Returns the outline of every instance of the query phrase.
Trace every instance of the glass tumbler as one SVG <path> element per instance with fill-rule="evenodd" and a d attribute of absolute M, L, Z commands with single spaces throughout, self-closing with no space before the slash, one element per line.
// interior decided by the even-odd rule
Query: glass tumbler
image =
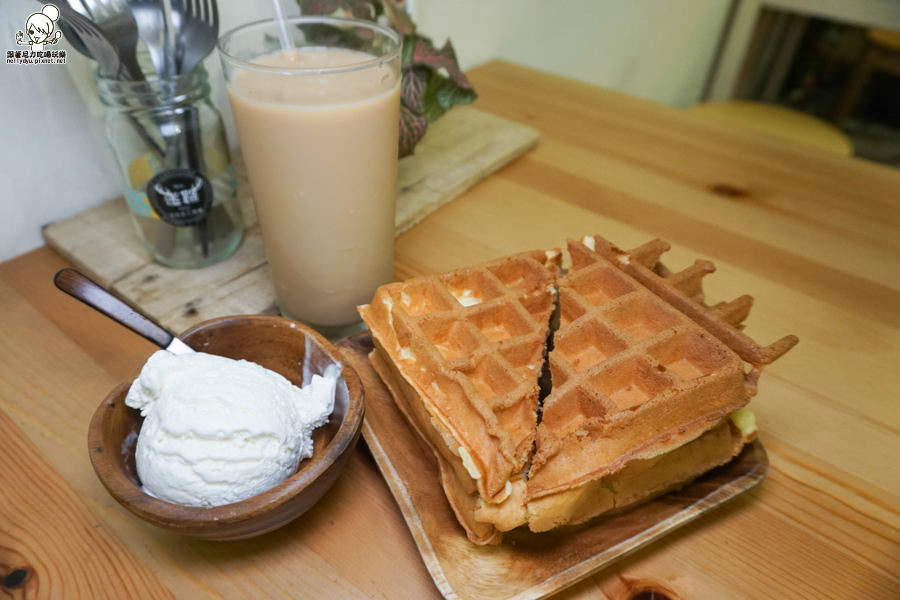
<path fill-rule="evenodd" d="M 286 20 L 284 31 L 275 20 L 241 26 L 220 38 L 218 47 L 279 306 L 284 315 L 308 324 L 335 338 L 361 322 L 355 307 L 370 300 L 376 287 L 392 280 L 399 121 L 401 37 L 395 32 L 368 21 L 326 17 L 299 17 Z"/>
<path fill-rule="evenodd" d="M 210 88 L 206 71 L 202 67 L 170 79 L 149 79 L 145 81 L 127 81 L 96 76 L 101 101 L 106 105 L 106 134 L 119 168 L 125 196 L 139 239 L 157 262 L 175 268 L 199 268 L 218 262 L 231 254 L 240 244 L 243 233 L 243 220 L 236 192 L 236 183 L 221 116 L 209 99 Z"/>

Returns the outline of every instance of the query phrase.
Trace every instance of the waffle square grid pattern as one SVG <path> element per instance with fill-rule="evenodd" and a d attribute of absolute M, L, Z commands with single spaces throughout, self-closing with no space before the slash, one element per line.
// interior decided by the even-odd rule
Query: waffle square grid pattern
<path fill-rule="evenodd" d="M 550 359 L 555 388 L 565 387 L 568 394 L 579 394 L 597 398 L 598 418 L 607 420 L 617 412 L 639 409 L 648 401 L 680 383 L 721 372 L 731 358 L 687 323 L 686 318 L 648 295 L 645 291 L 633 287 L 611 268 L 597 264 L 596 268 L 580 274 L 580 280 L 560 282 L 563 288 L 560 327 L 556 335 L 555 351 Z M 596 280 L 585 285 L 587 279 Z M 570 380 L 576 383 L 565 386 Z"/>
<path fill-rule="evenodd" d="M 528 477 L 529 494 L 533 499 L 564 490 L 617 471 L 630 461 L 658 456 L 696 438 L 750 401 L 744 385 L 743 361 L 715 337 L 582 243 L 569 243 L 572 270 L 560 280 L 560 321 L 549 358 L 553 389 L 544 400 L 536 447 Z"/>
<path fill-rule="evenodd" d="M 502 532 L 525 524 L 535 532 L 584 521 L 607 511 L 681 485 L 710 468 L 730 460 L 756 432 L 739 428 L 732 417 L 754 394 L 761 364 L 771 362 L 797 342 L 791 335 L 765 349 L 737 331 L 753 300 L 748 296 L 710 308 L 703 303 L 702 278 L 714 269 L 704 260 L 678 273 L 671 273 L 657 261 L 668 245 L 659 239 L 625 253 L 597 235 L 567 244 L 573 267 L 559 278 L 560 251 L 522 253 L 476 266 L 382 286 L 360 312 L 371 330 L 378 356 L 372 360 L 413 428 L 427 441 L 439 461 L 445 492 L 460 522 L 474 543 L 498 543 Z M 538 381 L 547 366 L 552 386 L 540 402 Z"/>
<path fill-rule="evenodd" d="M 538 378 L 543 364 L 548 322 L 555 304 L 555 283 L 560 253 L 540 251 L 516 255 L 474 267 L 382 286 L 376 293 L 371 304 L 360 309 L 376 340 L 388 353 L 412 385 L 427 401 L 430 414 L 453 455 L 460 457 L 484 498 L 500 501 L 510 493 L 508 482 L 523 471 L 532 450 L 538 407 Z"/>

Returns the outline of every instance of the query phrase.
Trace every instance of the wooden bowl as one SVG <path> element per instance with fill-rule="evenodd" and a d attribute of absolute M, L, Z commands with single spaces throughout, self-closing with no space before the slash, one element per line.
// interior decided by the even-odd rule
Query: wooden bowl
<path fill-rule="evenodd" d="M 135 464 L 134 452 L 142 421 L 139 411 L 125 406 L 124 401 L 130 382 L 118 385 L 101 403 L 91 420 L 88 436 L 90 458 L 100 481 L 116 500 L 135 515 L 161 528 L 190 537 L 213 540 L 234 540 L 263 534 L 288 523 L 313 506 L 335 482 L 359 437 L 364 413 L 364 397 L 360 380 L 352 368 L 343 363 L 342 375 L 347 387 L 339 385 L 330 422 L 314 431 L 314 452 L 312 457 L 301 461 L 297 471 L 286 480 L 264 492 L 236 503 L 210 508 L 184 506 L 155 498 L 142 491 Z M 207 321 L 187 331 L 182 338 L 196 350 L 237 359 L 247 359 L 279 373 L 298 386 L 302 384 L 302 365 L 309 359 L 316 365 L 341 360 L 338 350 L 320 335 L 302 324 L 278 316 L 253 315 L 225 317 Z"/>

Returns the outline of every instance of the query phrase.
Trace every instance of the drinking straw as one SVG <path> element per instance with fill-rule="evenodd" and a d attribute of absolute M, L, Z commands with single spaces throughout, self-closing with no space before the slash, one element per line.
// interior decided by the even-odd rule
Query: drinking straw
<path fill-rule="evenodd" d="M 279 34 L 282 50 L 286 52 L 291 49 L 293 45 L 290 34 L 288 29 L 283 10 L 280 0 L 272 0 L 273 5 L 275 12 L 279 30 Z"/>

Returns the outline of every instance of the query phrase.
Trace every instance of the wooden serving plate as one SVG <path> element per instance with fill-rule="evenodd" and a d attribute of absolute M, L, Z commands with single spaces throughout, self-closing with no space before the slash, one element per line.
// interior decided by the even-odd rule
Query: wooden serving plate
<path fill-rule="evenodd" d="M 748 446 L 731 462 L 709 472 L 683 488 L 617 515 L 599 519 L 577 528 L 540 534 L 517 530 L 504 534 L 503 543 L 497 546 L 478 546 L 470 543 L 445 498 L 436 461 L 431 451 L 411 429 L 367 359 L 373 346 L 368 331 L 347 338 L 337 344 L 346 360 L 359 373 L 365 392 L 366 410 L 362 433 L 401 510 L 421 555 L 436 585 L 445 598 L 478 598 L 484 600 L 532 600 L 546 597 L 575 583 L 614 561 L 715 508 L 727 500 L 747 491 L 762 480 L 768 467 L 766 451 L 758 440 Z"/>

